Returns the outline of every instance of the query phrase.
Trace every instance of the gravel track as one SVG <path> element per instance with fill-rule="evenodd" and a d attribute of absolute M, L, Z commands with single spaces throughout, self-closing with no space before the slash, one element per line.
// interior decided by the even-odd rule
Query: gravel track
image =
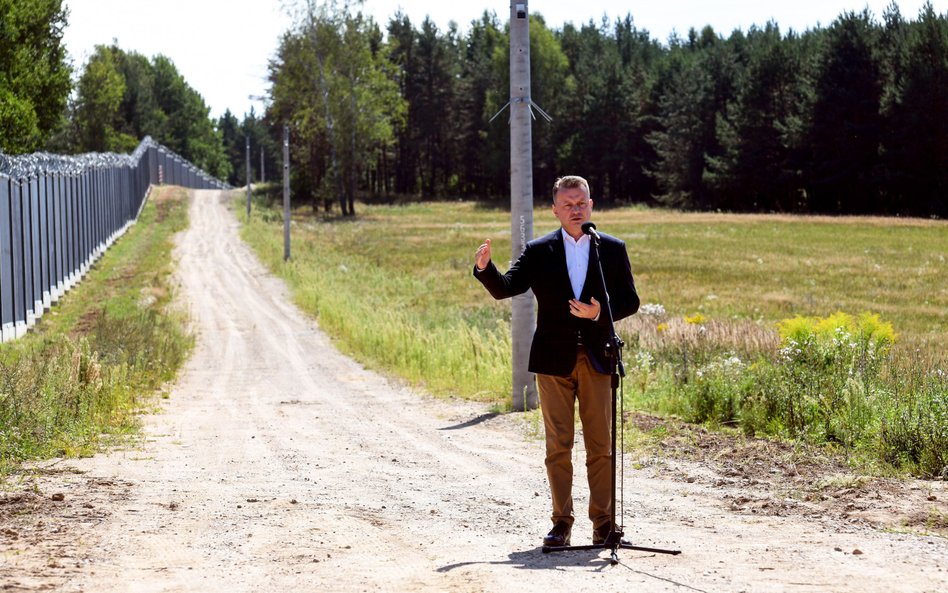
<path fill-rule="evenodd" d="M 19 498 L 33 510 L 10 519 L 7 536 L 0 525 L 0 589 L 105 592 L 418 591 L 534 591 L 879 592 L 948 590 L 948 541 L 943 538 L 881 530 L 818 513 L 749 513 L 733 506 L 738 487 L 722 487 L 711 470 L 693 461 L 654 460 L 626 469 L 626 534 L 635 544 L 683 549 L 677 557 L 622 550 L 619 565 L 609 565 L 607 551 L 542 555 L 538 543 L 550 525 L 541 440 L 527 437 L 517 415 L 495 416 L 477 404 L 426 398 L 372 372 L 337 352 L 319 328 L 292 305 L 284 286 L 263 268 L 238 237 L 238 226 L 220 191 L 195 191 L 191 202 L 191 227 L 180 236 L 177 252 L 181 299 L 190 310 L 198 337 L 197 348 L 160 412 L 147 417 L 142 446 L 85 459 L 57 463 L 37 479 L 35 497 Z M 585 509 L 582 439 L 576 439 L 576 509 Z M 587 543 L 592 529 L 584 516 L 577 519 L 572 543 Z M 53 492 L 65 493 L 63 501 L 49 502 Z"/>

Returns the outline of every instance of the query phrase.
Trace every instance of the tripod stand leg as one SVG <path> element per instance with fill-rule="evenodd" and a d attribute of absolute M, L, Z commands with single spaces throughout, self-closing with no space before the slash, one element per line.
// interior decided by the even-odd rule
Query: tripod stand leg
<path fill-rule="evenodd" d="M 681 554 L 681 550 L 674 550 L 637 546 L 624 540 L 620 542 L 618 547 L 624 549 L 672 555 L 677 555 Z"/>

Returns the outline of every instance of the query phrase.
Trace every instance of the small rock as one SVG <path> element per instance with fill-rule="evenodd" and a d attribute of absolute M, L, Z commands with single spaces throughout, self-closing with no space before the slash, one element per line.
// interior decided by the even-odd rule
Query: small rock
<path fill-rule="evenodd" d="M 62 493 L 55 493 L 51 496 L 51 500 L 59 502 L 64 501 L 65 497 L 66 496 Z"/>
<path fill-rule="evenodd" d="M 936 501 L 937 499 L 938 498 L 934 495 L 929 495 L 927 499 L 929 501 Z"/>
<path fill-rule="evenodd" d="M 842 548 L 838 547 L 834 547 L 834 551 L 838 552 L 842 552 Z"/>
<path fill-rule="evenodd" d="M 686 482 L 689 483 L 694 483 L 696 480 L 696 478 L 692 476 L 690 476 L 686 478 Z"/>
<path fill-rule="evenodd" d="M 298 501 L 295 499 L 293 499 L 289 502 L 292 504 L 298 504 Z"/>
<path fill-rule="evenodd" d="M 854 549 L 852 553 L 854 555 L 863 555 L 863 552 L 859 549 Z"/>

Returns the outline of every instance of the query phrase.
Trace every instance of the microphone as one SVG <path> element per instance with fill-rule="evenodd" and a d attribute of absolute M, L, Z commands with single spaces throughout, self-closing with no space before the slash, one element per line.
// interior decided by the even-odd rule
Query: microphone
<path fill-rule="evenodd" d="M 584 234 L 589 235 L 598 242 L 602 239 L 596 230 L 596 225 L 591 221 L 587 221 L 581 224 L 581 229 Z"/>

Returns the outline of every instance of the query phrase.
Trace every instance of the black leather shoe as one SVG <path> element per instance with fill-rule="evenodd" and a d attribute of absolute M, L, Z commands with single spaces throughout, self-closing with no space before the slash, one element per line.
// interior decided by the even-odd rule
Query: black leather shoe
<path fill-rule="evenodd" d="M 592 541 L 594 545 L 602 545 L 608 543 L 613 543 L 610 539 L 610 535 L 613 532 L 611 523 L 606 523 L 594 529 L 593 534 Z M 619 540 L 623 535 L 621 531 L 616 531 L 613 535 L 614 539 Z"/>
<path fill-rule="evenodd" d="M 543 544 L 544 546 L 553 547 L 570 546 L 571 525 L 564 521 L 558 521 L 550 532 L 544 537 Z"/>

